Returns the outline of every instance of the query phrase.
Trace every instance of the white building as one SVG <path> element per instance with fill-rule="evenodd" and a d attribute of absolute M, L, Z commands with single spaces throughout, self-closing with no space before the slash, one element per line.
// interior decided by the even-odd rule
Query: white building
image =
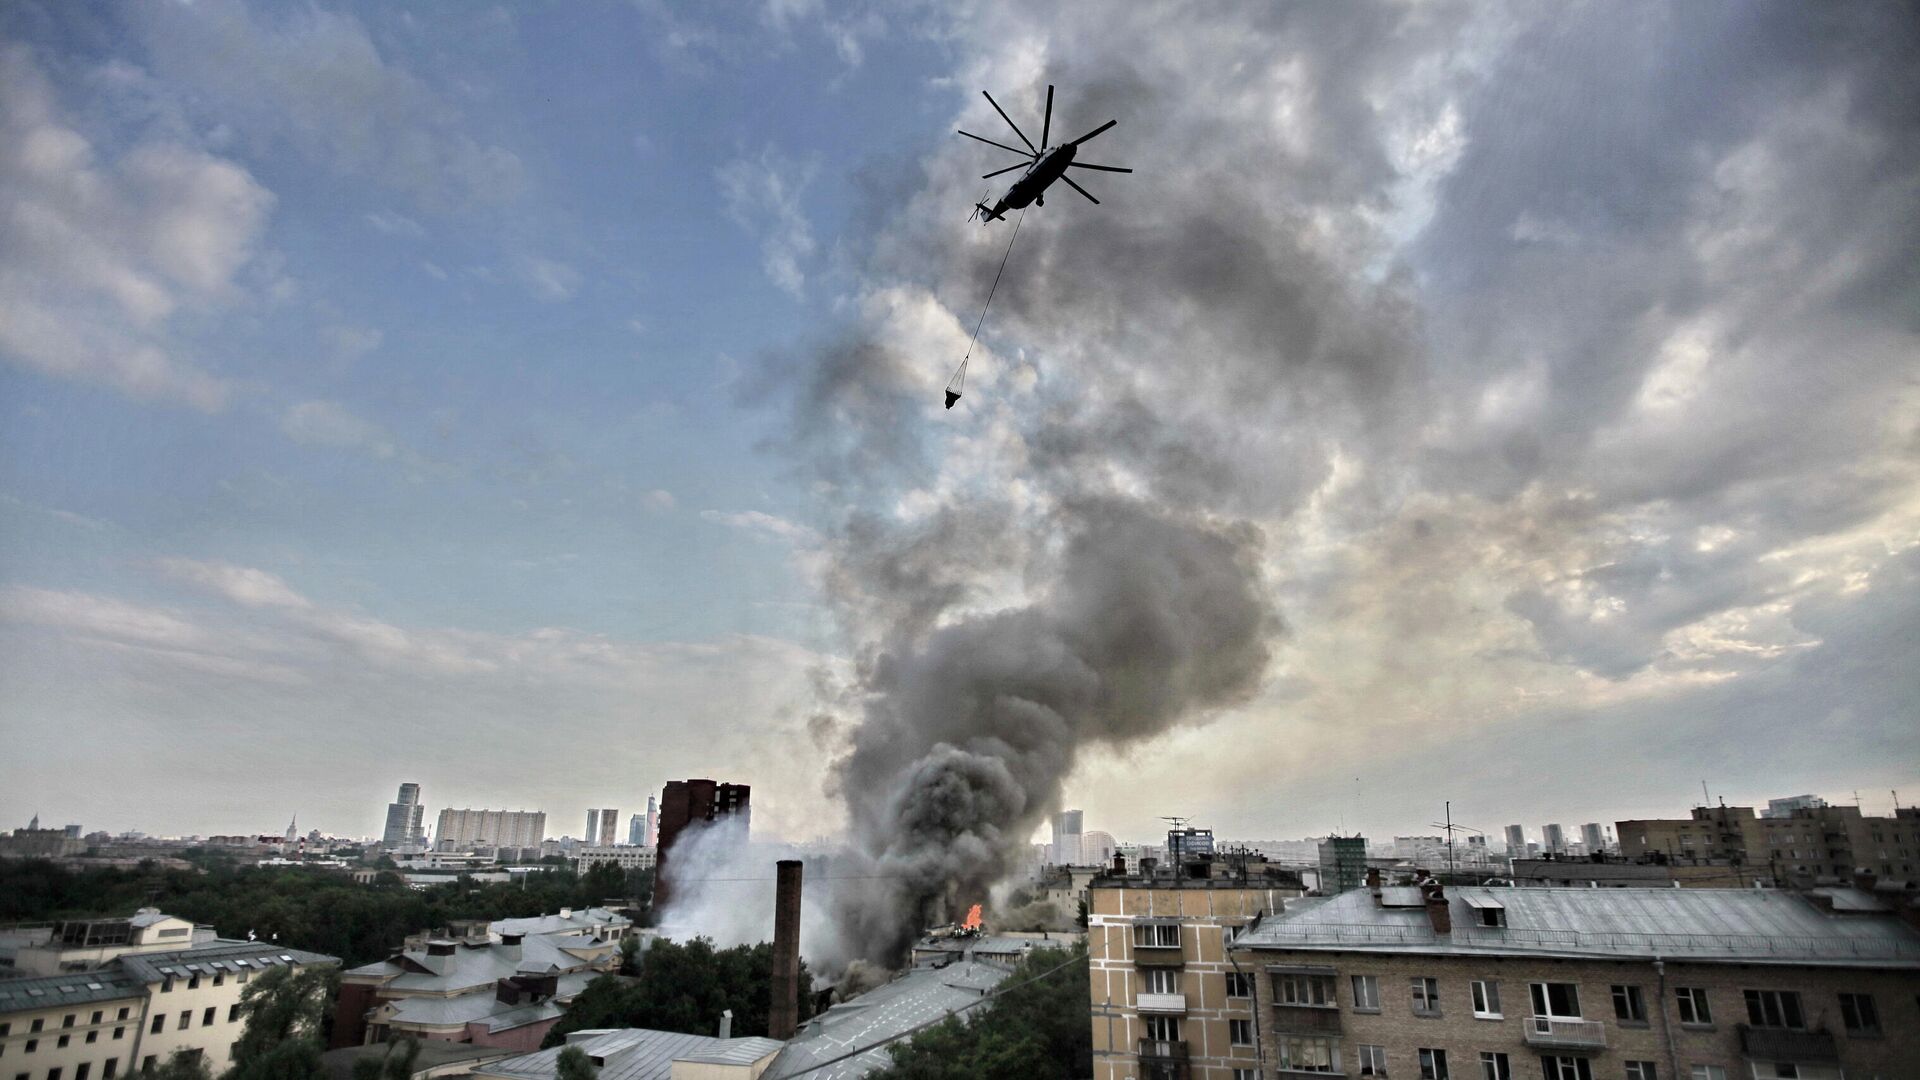
<path fill-rule="evenodd" d="M 513 811 L 462 809 L 444 809 L 439 815 L 435 844 L 451 850 L 468 850 L 477 845 L 499 848 L 538 848 L 544 839 L 545 815 L 543 811 Z"/>
<path fill-rule="evenodd" d="M 613 864 L 625 870 L 640 869 L 654 869 L 657 864 L 657 849 L 649 847 L 617 846 L 595 846 L 577 848 L 572 856 L 576 872 L 584 872 L 595 865 Z"/>

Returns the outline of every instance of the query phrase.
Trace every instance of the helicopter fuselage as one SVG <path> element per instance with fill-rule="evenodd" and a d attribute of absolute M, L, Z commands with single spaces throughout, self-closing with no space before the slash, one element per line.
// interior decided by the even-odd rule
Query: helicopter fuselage
<path fill-rule="evenodd" d="M 1076 149 L 1073 143 L 1064 143 L 1046 151 L 995 203 L 984 219 L 989 220 L 1002 217 L 1007 210 L 1022 209 L 1041 199 L 1046 189 L 1064 174 L 1074 158 Z"/>

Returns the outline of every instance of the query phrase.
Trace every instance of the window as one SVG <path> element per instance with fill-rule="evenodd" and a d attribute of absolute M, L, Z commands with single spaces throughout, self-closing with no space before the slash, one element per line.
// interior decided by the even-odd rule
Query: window
<path fill-rule="evenodd" d="M 177 1028 L 184 1031 L 190 1028 L 192 1014 L 192 1010 L 183 1010 L 179 1015 Z"/>
<path fill-rule="evenodd" d="M 1655 1062 L 1630 1060 L 1625 1063 L 1625 1074 L 1626 1080 L 1657 1080 L 1657 1071 Z"/>
<path fill-rule="evenodd" d="M 1176 924 L 1136 924 L 1134 931 L 1134 943 L 1136 947 L 1151 948 L 1180 948 L 1180 927 Z"/>
<path fill-rule="evenodd" d="M 1353 1000 L 1352 1009 L 1359 1011 L 1378 1012 L 1380 1007 L 1377 977 L 1372 975 L 1356 975 L 1351 977 Z"/>
<path fill-rule="evenodd" d="M 1419 1063 L 1419 1072 L 1420 1080 L 1450 1080 L 1445 1050 L 1441 1049 L 1419 1048 L 1417 1052 Z"/>
<path fill-rule="evenodd" d="M 33 1039 L 29 1039 L 26 1043 L 24 1049 L 26 1053 L 34 1053 L 37 1049 L 37 1040 Z"/>
<path fill-rule="evenodd" d="M 61 1028 L 72 1028 L 75 1022 L 76 1014 L 68 1014 L 63 1017 Z"/>
<path fill-rule="evenodd" d="M 187 989 L 190 990 L 198 989 L 200 984 L 200 977 L 197 973 L 189 977 Z"/>
<path fill-rule="evenodd" d="M 74 1076 L 74 1080 L 88 1080 L 90 1072 L 91 1063 L 82 1063 L 76 1066 Z"/>
<path fill-rule="evenodd" d="M 1476 909 L 1476 913 L 1479 924 L 1486 927 L 1504 927 L 1506 924 L 1504 908 L 1484 906 Z"/>
<path fill-rule="evenodd" d="M 1437 979 L 1432 977 L 1414 977 L 1410 979 L 1413 1011 L 1416 1015 L 1438 1016 L 1440 1012 L 1438 994 Z"/>
<path fill-rule="evenodd" d="M 43 1029 L 43 1018 L 37 1018 L 31 1022 L 30 1030 L 37 1033 Z"/>
<path fill-rule="evenodd" d="M 1232 1072 L 1233 1080 L 1259 1080 L 1258 1070 L 1243 1068 L 1235 1068 Z"/>
<path fill-rule="evenodd" d="M 91 1015 L 90 1023 L 95 1024 L 101 1023 L 105 1012 L 96 1009 Z"/>
<path fill-rule="evenodd" d="M 230 1006 L 227 1019 L 229 1023 L 239 1021 L 241 1014 L 241 1006 L 238 1002 Z M 1168 974 L 1173 974 L 1169 970 Z"/>
<path fill-rule="evenodd" d="M 0 1022 L 0 1039 L 10 1034 L 11 1022 Z"/>
<path fill-rule="evenodd" d="M 174 980 L 171 976 L 167 976 L 163 980 L 161 988 L 161 992 L 165 993 L 169 993 L 173 991 L 173 984 Z"/>
<path fill-rule="evenodd" d="M 1611 992 L 1616 1017 L 1619 1021 L 1643 1024 L 1647 1021 L 1645 1006 L 1641 988 L 1637 985 L 1612 985 Z"/>
<path fill-rule="evenodd" d="M 1497 1019 L 1502 1016 L 1497 982 L 1490 980 L 1475 980 L 1471 983 L 1473 1011 L 1476 1017 Z"/>
<path fill-rule="evenodd" d="M 160 1013 L 156 1013 L 150 1029 L 150 1033 L 156 1034 L 164 1032 L 165 1014 Z"/>
<path fill-rule="evenodd" d="M 143 1058 L 141 1067 L 143 1071 L 153 1070 L 157 1062 L 157 1055 L 148 1055 Z"/>
<path fill-rule="evenodd" d="M 68 1046 L 70 1042 L 70 1035 L 63 1034 L 58 1037 L 57 1044 L 57 1048 L 64 1048 Z"/>
<path fill-rule="evenodd" d="M 1141 973 L 1144 979 L 1143 993 L 1162 994 L 1178 993 L 1178 972 L 1172 969 L 1147 969 Z M 238 1005 L 233 1006 L 234 1014 L 230 1019 L 237 1015 Z"/>
<path fill-rule="evenodd" d="M 1691 987 L 1676 988 L 1677 1005 L 1679 1017 L 1682 1024 L 1691 1025 L 1711 1025 L 1712 1019 L 1705 988 Z"/>
<path fill-rule="evenodd" d="M 220 973 L 215 973 L 213 984 L 216 988 L 224 984 L 224 974 Z"/>
<path fill-rule="evenodd" d="M 1872 995 L 1863 994 L 1841 993 L 1839 997 L 1844 1025 L 1849 1035 L 1877 1036 L 1881 1032 Z"/>
<path fill-rule="evenodd" d="M 1533 1012 L 1534 1016 L 1580 1019 L 1581 1015 L 1577 985 L 1569 983 L 1530 983 Z"/>
<path fill-rule="evenodd" d="M 238 974 L 237 982 L 244 984 L 248 982 L 250 978 L 250 972 L 246 970 L 242 970 Z"/>
<path fill-rule="evenodd" d="M 1365 1077 L 1384 1077 L 1388 1076 L 1386 1050 L 1384 1046 L 1373 1044 L 1362 1044 L 1357 1047 L 1358 1063 L 1358 1075 Z"/>
<path fill-rule="evenodd" d="M 117 1040 L 123 1038 L 125 1030 L 126 1030 L 124 1026 L 116 1026 L 113 1031 L 112 1038 Z"/>
<path fill-rule="evenodd" d="M 1333 1039 L 1326 1037 L 1287 1035 L 1280 1039 L 1280 1069 L 1302 1072 L 1323 1072 L 1330 1073 L 1336 1071 L 1336 1062 Z"/>
<path fill-rule="evenodd" d="M 128 1019 L 130 1010 L 129 1007 L 121 1007 L 117 1013 L 116 1019 L 123 1021 Z"/>
<path fill-rule="evenodd" d="M 1154 1015 L 1143 1018 L 1147 1039 L 1159 1042 L 1172 1042 L 1180 1040 L 1178 1017 Z"/>
<path fill-rule="evenodd" d="M 1230 1044 L 1238 1046 L 1253 1044 L 1253 1028 L 1252 1021 L 1247 1019 L 1229 1019 Z"/>
<path fill-rule="evenodd" d="M 1801 1030 L 1805 1025 L 1798 992 L 1790 991 L 1749 989 L 1744 992 L 1750 1024 L 1755 1027 Z"/>
<path fill-rule="evenodd" d="M 1293 974 L 1275 974 L 1274 979 L 1274 1004 L 1325 1007 L 1337 1006 L 1333 975 Z"/>
<path fill-rule="evenodd" d="M 217 1007 L 209 1006 L 204 1009 L 201 1022 L 203 1026 L 211 1026 L 215 1021 Z"/>
<path fill-rule="evenodd" d="M 107 1059 L 103 1065 L 103 1080 L 114 1080 L 117 1074 L 117 1059 Z"/>
<path fill-rule="evenodd" d="M 1541 1060 L 1545 1080 L 1593 1080 L 1590 1062 L 1587 1058 L 1567 1056 L 1563 1057 L 1543 1056 Z"/>
<path fill-rule="evenodd" d="M 1229 972 L 1226 976 L 1226 993 L 1228 997 L 1238 997 L 1249 998 L 1254 996 L 1254 977 L 1251 973 Z"/>
<path fill-rule="evenodd" d="M 84 1042 L 90 1044 L 96 1042 L 99 1032 L 96 1030 L 90 1030 L 85 1034 Z"/>
<path fill-rule="evenodd" d="M 1727 1074 L 1723 1067 L 1712 1065 L 1693 1065 L 1690 1072 L 1690 1080 L 1727 1080 Z"/>
<path fill-rule="evenodd" d="M 1508 1054 L 1501 1052 L 1488 1052 L 1484 1051 L 1479 1054 L 1482 1080 L 1512 1080 L 1511 1066 Z"/>

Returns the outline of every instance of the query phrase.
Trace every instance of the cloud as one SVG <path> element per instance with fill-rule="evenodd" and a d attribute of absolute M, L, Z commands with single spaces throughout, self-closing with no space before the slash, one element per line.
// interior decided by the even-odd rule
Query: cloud
<path fill-rule="evenodd" d="M 560 301 L 570 299 L 578 290 L 582 282 L 582 275 L 572 267 L 558 261 L 532 256 L 523 256 L 515 261 L 515 270 L 538 298 L 548 301 Z"/>
<path fill-rule="evenodd" d="M 700 515 L 703 520 L 792 544 L 798 548 L 817 544 L 821 538 L 819 533 L 808 527 L 776 516 L 757 511 L 724 512 L 713 510 L 703 510 Z"/>
<path fill-rule="evenodd" d="M 365 219 L 370 226 L 383 234 L 404 236 L 418 238 L 425 235 L 425 230 L 419 223 L 403 215 L 390 211 L 376 211 L 366 215 Z"/>
<path fill-rule="evenodd" d="M 144 7 L 132 13 L 159 77 L 189 92 L 189 103 L 263 147 L 284 141 L 311 162 L 343 175 L 367 179 L 404 194 L 423 207 L 448 210 L 514 199 L 525 187 L 524 165 L 512 151 L 468 135 L 461 112 L 425 82 L 387 58 L 354 16 L 312 9 L 290 10 L 272 22 L 258 17 L 238 0 L 209 0 L 198 4 Z M 405 230 L 402 218 L 385 219 Z"/>
<path fill-rule="evenodd" d="M 159 560 L 160 568 L 169 576 L 215 593 L 235 603 L 250 607 L 279 607 L 297 609 L 312 608 L 311 603 L 276 576 L 261 570 L 216 562 L 206 562 L 177 558 Z"/>
<path fill-rule="evenodd" d="M 339 403 L 325 400 L 310 400 L 289 406 L 281 416 L 280 428 L 287 437 L 299 445 L 357 452 L 376 460 L 394 462 L 403 468 L 414 482 L 451 475 L 450 467 L 408 447 L 387 429 L 359 416 Z"/>
<path fill-rule="evenodd" d="M 663 489 L 652 489 L 642 494 L 642 500 L 648 509 L 658 512 L 667 512 L 676 508 L 677 500 L 673 494 Z"/>
<path fill-rule="evenodd" d="M 720 168 L 716 174 L 728 214 L 744 228 L 762 235 L 763 268 L 771 282 L 797 298 L 804 296 L 805 278 L 804 264 L 812 257 L 816 244 L 802 205 L 804 193 L 818 171 L 816 164 L 795 162 L 768 145 L 757 157 L 741 157 Z"/>
<path fill-rule="evenodd" d="M 103 154 L 64 116 L 52 85 L 25 46 L 0 47 L 0 355 L 43 374 L 111 387 L 134 398 L 181 403 L 209 412 L 222 408 L 234 393 L 230 382 L 179 356 L 182 348 L 170 331 L 176 314 L 210 310 L 239 296 L 235 277 L 254 255 L 274 198 L 241 166 L 185 144 L 152 138 L 112 158 Z"/>

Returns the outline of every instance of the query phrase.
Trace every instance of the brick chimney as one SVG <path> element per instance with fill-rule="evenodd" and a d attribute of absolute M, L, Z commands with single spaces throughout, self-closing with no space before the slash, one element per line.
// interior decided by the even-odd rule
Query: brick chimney
<path fill-rule="evenodd" d="M 1366 884 L 1376 905 L 1380 906 L 1382 898 L 1382 885 L 1380 872 L 1377 867 L 1369 867 L 1366 872 Z"/>
<path fill-rule="evenodd" d="M 1433 932 L 1437 935 L 1451 935 L 1451 915 L 1444 889 L 1438 881 L 1428 883 L 1425 899 L 1426 909 Z"/>
<path fill-rule="evenodd" d="M 768 1036 L 777 1040 L 789 1040 L 795 1035 L 798 1023 L 799 949 L 802 891 L 802 863 L 798 860 L 780 860 L 777 865 L 775 928 L 772 955 L 772 978 L 768 1028 Z"/>
<path fill-rule="evenodd" d="M 1115 876 L 1125 876 L 1126 872 L 1126 860 L 1124 854 L 1116 852 L 1113 859 L 1112 872 Z"/>

